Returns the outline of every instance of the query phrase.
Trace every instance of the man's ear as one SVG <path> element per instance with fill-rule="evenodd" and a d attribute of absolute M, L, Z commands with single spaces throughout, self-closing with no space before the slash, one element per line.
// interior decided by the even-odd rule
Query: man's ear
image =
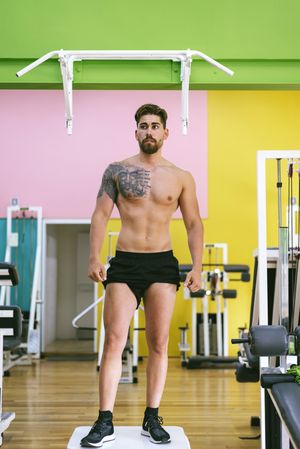
<path fill-rule="evenodd" d="M 164 133 L 164 139 L 167 139 L 169 136 L 169 129 L 167 128 L 165 128 Z"/>

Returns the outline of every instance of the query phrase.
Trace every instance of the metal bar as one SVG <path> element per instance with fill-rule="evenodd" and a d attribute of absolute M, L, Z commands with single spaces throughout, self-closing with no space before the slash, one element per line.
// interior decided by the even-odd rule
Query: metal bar
<path fill-rule="evenodd" d="M 51 52 L 46 54 L 27 66 L 16 73 L 16 77 L 20 77 L 27 73 L 41 64 L 47 60 L 58 54 L 58 52 L 57 51 L 53 51 Z"/>
<path fill-rule="evenodd" d="M 73 107 L 72 83 L 73 81 L 73 59 L 75 58 L 69 56 L 65 56 L 64 53 L 60 53 L 59 58 L 60 65 L 63 83 L 65 104 L 65 112 L 66 126 L 68 135 L 72 135 Z"/>
<path fill-rule="evenodd" d="M 4 293 L 5 292 L 4 287 L 12 286 L 13 285 L 11 280 L 7 279 L 7 280 L 2 279 L 1 281 L 0 279 L 0 285 L 3 289 Z M 2 303 L 2 299 L 1 297 L 0 305 L 4 305 Z M 1 291 L 2 293 L 2 290 Z"/>
<path fill-rule="evenodd" d="M 281 176 L 281 159 L 277 159 L 277 185 L 278 193 L 277 197 L 278 203 L 278 231 L 282 224 L 282 202 L 281 191 L 282 187 Z"/>
<path fill-rule="evenodd" d="M 224 357 L 229 355 L 228 344 L 228 302 L 227 298 L 223 298 L 223 353 Z M 223 246 L 223 264 L 226 265 L 228 264 L 228 247 L 226 243 L 224 243 Z M 224 270 L 223 275 L 223 288 L 226 289 L 228 288 L 228 275 Z"/>
<path fill-rule="evenodd" d="M 29 332 L 34 329 L 34 325 L 36 309 L 36 304 L 38 292 L 38 287 L 39 279 L 41 271 L 41 247 L 39 244 L 37 247 L 35 261 L 35 266 L 33 280 L 33 284 L 31 294 L 30 316 L 29 317 Z"/>
<path fill-rule="evenodd" d="M 72 135 L 72 122 L 73 118 L 72 107 L 72 93 L 73 71 L 73 60 L 80 61 L 84 59 L 103 60 L 163 60 L 168 59 L 177 61 L 181 61 L 182 101 L 182 112 L 181 117 L 183 134 L 186 135 L 188 127 L 189 85 L 191 69 L 192 56 L 196 56 L 206 61 L 231 76 L 235 73 L 232 70 L 219 63 L 212 58 L 201 52 L 188 49 L 179 51 L 160 51 L 156 50 L 146 51 L 88 51 L 66 51 L 62 49 L 48 53 L 37 60 L 17 73 L 18 77 L 22 76 L 29 71 L 56 55 L 58 55 L 61 68 L 64 89 L 66 116 L 66 126 L 68 135 Z"/>
<path fill-rule="evenodd" d="M 280 227 L 279 230 L 279 260 L 277 266 L 279 270 L 279 324 L 283 325 L 289 332 L 289 281 L 288 276 L 289 278 L 288 243 L 289 238 L 288 235 L 288 227 Z M 285 356 L 280 356 L 280 365 L 285 371 L 287 368 L 287 361 Z"/>
<path fill-rule="evenodd" d="M 280 277 L 281 279 L 280 272 L 280 266 L 279 255 L 275 263 L 275 278 L 274 299 L 273 303 L 272 320 L 272 325 L 278 325 L 280 322 Z"/>
<path fill-rule="evenodd" d="M 197 308 L 197 298 L 193 297 L 192 300 L 192 356 L 195 356 L 197 352 Z"/>
<path fill-rule="evenodd" d="M 186 59 L 181 62 L 181 70 L 182 92 L 182 113 L 181 117 L 182 125 L 182 133 L 186 136 L 189 123 L 189 86 L 191 70 L 192 59 L 190 54 L 188 54 Z"/>
<path fill-rule="evenodd" d="M 80 327 L 77 323 L 80 319 L 96 307 L 100 302 L 104 301 L 105 296 L 105 292 L 101 297 L 98 298 L 91 304 L 77 315 L 72 321 L 72 326 L 75 328 L 80 328 Z M 97 283 L 96 285 L 98 285 Z"/>
<path fill-rule="evenodd" d="M 289 332 L 289 292 L 288 285 L 289 287 L 288 278 L 288 227 L 281 227 L 279 230 L 279 264 L 277 265 L 279 270 L 280 304 L 280 324 L 286 327 Z"/>
<path fill-rule="evenodd" d="M 42 260 L 41 256 L 42 252 L 42 207 L 29 207 L 29 210 L 37 212 L 37 242 L 35 264 L 31 296 L 31 302 L 29 324 L 29 330 L 34 328 L 35 315 L 36 311 L 36 301 L 41 299 L 37 297 L 40 296 L 41 286 L 41 264 Z"/>
<path fill-rule="evenodd" d="M 138 355 L 139 347 L 138 349 L 139 343 L 139 331 L 137 330 L 139 326 L 139 309 L 138 309 L 136 310 L 135 311 L 133 321 L 133 329 L 132 333 L 133 337 L 133 352 L 132 354 L 133 366 L 136 367 L 138 366 Z"/>
<path fill-rule="evenodd" d="M 42 272 L 41 281 L 41 294 L 42 298 L 46 298 L 46 268 L 47 246 L 47 225 L 46 220 L 43 220 L 42 225 L 42 264 L 41 268 Z M 46 325 L 45 327 L 46 319 L 45 302 L 42 306 L 41 321 L 41 352 L 45 352 L 46 330 Z"/>
<path fill-rule="evenodd" d="M 14 311 L 12 310 L 1 310 L 0 313 L 0 318 L 13 318 L 14 316 Z"/>
<path fill-rule="evenodd" d="M 222 356 L 223 355 L 222 340 L 222 330 L 221 311 L 221 299 L 219 295 L 218 295 L 215 300 L 216 302 L 216 309 L 217 329 L 217 350 L 218 356 Z"/>
<path fill-rule="evenodd" d="M 218 68 L 231 76 L 235 73 L 232 70 L 218 62 L 204 53 L 199 51 L 191 50 L 144 50 L 139 51 L 129 50 L 61 50 L 63 49 L 50 52 L 39 58 L 29 65 L 18 71 L 16 75 L 20 77 L 27 73 L 49 59 L 55 56 L 58 56 L 63 53 L 66 55 L 72 56 L 77 59 L 81 60 L 86 59 L 97 59 L 101 60 L 118 59 L 140 60 L 162 59 L 181 60 L 182 57 L 186 57 L 188 52 L 192 56 L 197 56 Z"/>
<path fill-rule="evenodd" d="M 266 226 L 267 222 L 266 211 L 266 183 L 265 160 L 265 155 L 261 152 L 257 152 L 257 193 L 258 215 L 258 274 L 259 296 L 259 324 L 262 325 L 268 324 L 268 292 L 266 278 L 267 280 L 267 230 Z"/>
<path fill-rule="evenodd" d="M 204 296 L 202 299 L 203 320 L 203 325 L 204 345 L 204 355 L 209 357 L 210 353 L 210 346 L 209 327 L 208 307 L 208 297 Z"/>
<path fill-rule="evenodd" d="M 294 315 L 293 328 L 295 328 L 299 325 L 300 311 L 300 267 L 298 262 L 297 268 L 296 281 L 296 285 L 295 292 L 296 292 L 295 296 L 295 300 L 294 307 L 295 307 L 294 311 Z"/>
<path fill-rule="evenodd" d="M 257 193 L 258 215 L 258 281 L 259 303 L 259 325 L 268 324 L 268 295 L 266 278 L 267 280 L 267 252 L 266 229 L 266 184 L 265 161 L 264 154 L 261 152 L 257 152 Z M 265 413 L 265 405 L 264 390 L 260 387 L 260 416 L 262 425 L 261 426 L 261 449 L 265 449 L 266 445 Z M 268 366 L 268 361 L 267 357 L 260 357 L 260 369 Z"/>
<path fill-rule="evenodd" d="M 97 345 L 97 341 L 99 328 L 98 323 L 98 308 L 94 308 L 93 320 L 94 324 L 94 328 L 97 329 L 97 332 L 93 332 L 93 347 L 94 353 L 97 353 L 98 350 Z M 95 282 L 93 284 L 93 298 L 94 302 L 97 300 L 98 296 L 98 284 L 99 283 Z"/>
<path fill-rule="evenodd" d="M 37 242 L 35 262 L 31 296 L 30 312 L 29 317 L 28 333 L 27 346 L 29 346 L 30 339 L 35 326 L 35 320 L 37 320 L 38 324 L 36 332 L 36 336 L 39 329 L 40 319 L 37 315 L 37 302 L 41 300 L 41 284 L 42 262 L 42 207 L 29 207 L 28 209 L 32 211 L 37 212 Z M 40 334 L 39 337 L 39 345 L 38 356 L 40 353 Z"/>
<path fill-rule="evenodd" d="M 5 305 L 5 299 L 8 289 L 7 285 L 2 284 L 1 288 L 0 297 L 0 304 L 1 306 Z M 6 249 L 4 261 L 6 262 L 10 262 L 10 258 L 9 254 L 10 252 L 10 248 L 8 244 L 7 243 Z"/>
<path fill-rule="evenodd" d="M 8 206 L 7 209 L 7 240 L 6 247 L 5 262 L 11 262 L 11 245 L 12 225 L 12 213 L 15 211 L 19 211 L 21 207 L 17 206 Z M 3 299 L 3 305 L 5 302 L 5 305 L 10 305 L 11 289 L 6 289 L 4 295 L 6 294 L 6 302 L 5 300 L 5 296 Z M 4 289 L 6 288 L 8 287 L 4 287 Z"/>

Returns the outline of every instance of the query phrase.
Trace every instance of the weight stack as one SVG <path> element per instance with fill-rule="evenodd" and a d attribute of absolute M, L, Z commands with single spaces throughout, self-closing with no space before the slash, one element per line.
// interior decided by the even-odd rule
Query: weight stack
<path fill-rule="evenodd" d="M 209 335 L 210 345 L 209 349 L 210 355 L 217 355 L 217 318 L 215 313 L 208 313 L 209 331 Z M 198 355 L 204 355 L 204 332 L 203 313 L 197 313 L 197 346 L 196 350 Z M 221 319 L 222 327 L 223 329 L 223 314 L 221 314 Z"/>

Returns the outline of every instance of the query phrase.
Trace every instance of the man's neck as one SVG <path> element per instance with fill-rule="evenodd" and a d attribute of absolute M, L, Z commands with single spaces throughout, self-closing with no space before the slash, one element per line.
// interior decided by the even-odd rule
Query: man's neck
<path fill-rule="evenodd" d="M 161 153 L 161 150 L 159 150 L 154 154 L 147 154 L 141 151 L 140 152 L 138 156 L 138 161 L 141 163 L 151 166 L 157 166 L 161 164 L 163 160 Z"/>

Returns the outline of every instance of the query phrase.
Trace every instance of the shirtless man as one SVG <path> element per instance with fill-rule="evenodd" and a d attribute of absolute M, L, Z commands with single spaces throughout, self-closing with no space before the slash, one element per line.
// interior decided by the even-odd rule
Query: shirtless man
<path fill-rule="evenodd" d="M 142 426 L 142 434 L 149 437 L 152 443 L 168 443 L 171 437 L 162 426 L 162 418 L 158 416 L 158 409 L 164 388 L 168 362 L 168 345 L 169 329 L 175 301 L 176 291 L 179 287 L 179 275 L 178 262 L 172 254 L 169 226 L 172 215 L 179 205 L 188 235 L 188 243 L 193 263 L 193 269 L 187 275 L 185 284 L 192 292 L 199 290 L 202 257 L 203 237 L 203 229 L 196 197 L 194 181 L 190 173 L 177 167 L 162 157 L 163 142 L 167 139 L 169 132 L 166 127 L 167 113 L 157 105 L 147 104 L 140 107 L 135 115 L 137 126 L 135 133 L 140 149 L 138 154 L 122 161 L 110 164 L 104 173 L 91 223 L 90 246 L 89 277 L 96 282 L 102 281 L 106 289 L 106 295 L 104 312 L 105 340 L 100 372 L 99 388 L 100 392 L 100 405 L 99 416 L 88 435 L 81 440 L 81 447 L 101 447 L 105 441 L 109 441 L 115 439 L 112 418 L 112 414 L 122 367 L 122 353 L 127 340 L 129 326 L 135 310 L 143 297 L 146 323 L 146 337 L 148 349 L 146 409 Z M 107 274 L 104 264 L 100 262 L 99 257 L 105 234 L 106 226 L 112 212 L 114 203 L 118 206 L 122 224 L 122 228 L 118 238 L 116 256 L 111 260 Z"/>

